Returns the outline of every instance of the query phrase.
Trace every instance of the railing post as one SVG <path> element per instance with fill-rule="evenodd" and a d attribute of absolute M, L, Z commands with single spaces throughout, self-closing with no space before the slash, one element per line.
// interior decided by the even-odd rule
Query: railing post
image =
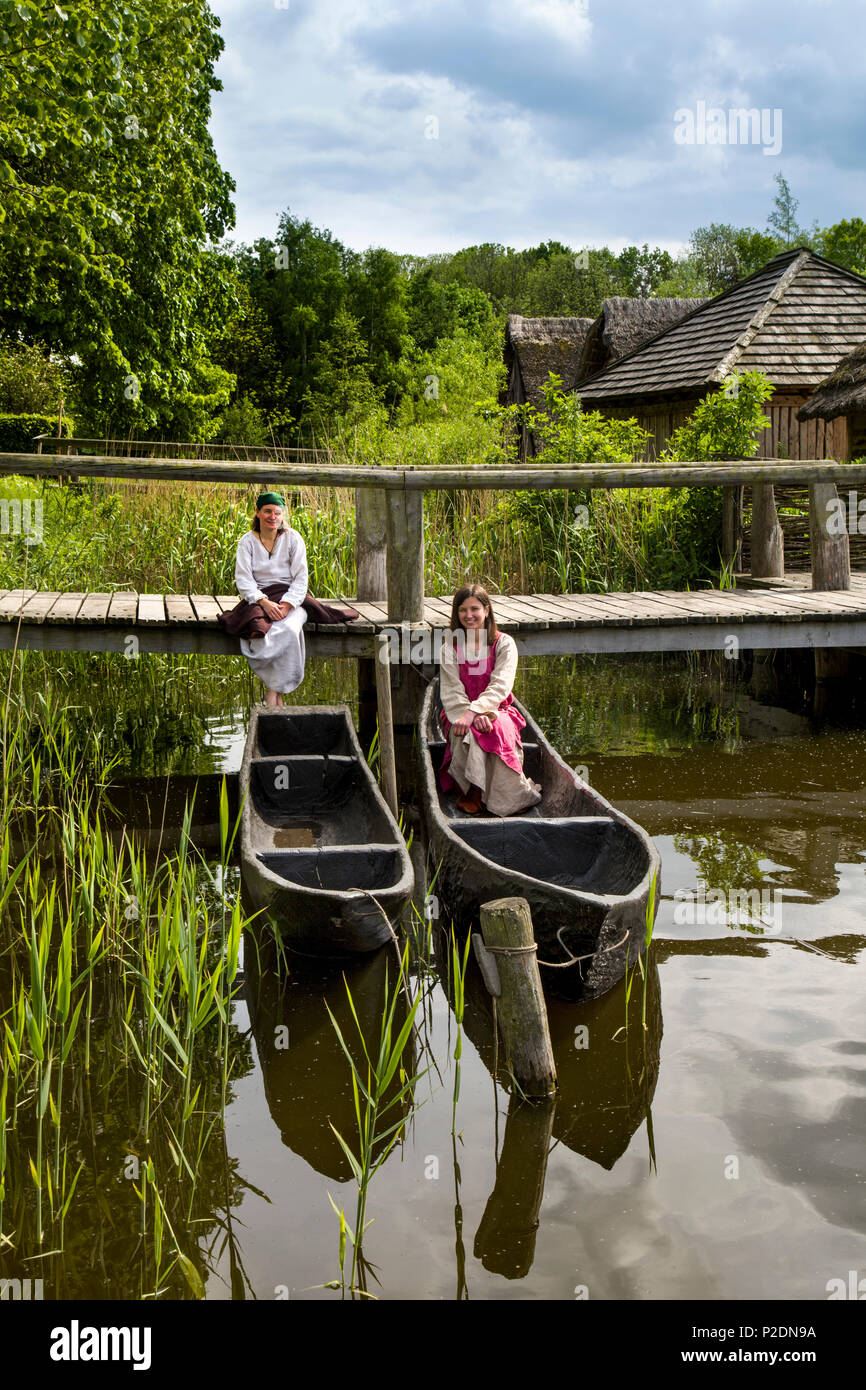
<path fill-rule="evenodd" d="M 813 590 L 837 590 L 850 588 L 850 551 L 845 512 L 834 483 L 812 483 L 810 487 L 810 542 Z"/>
<path fill-rule="evenodd" d="M 399 813 L 396 772 L 389 643 L 387 635 L 383 633 L 378 636 L 376 647 L 376 682 L 378 702 L 380 753 L 383 793 L 395 819 Z"/>
<path fill-rule="evenodd" d="M 755 483 L 752 490 L 751 560 L 751 573 L 753 578 L 784 578 L 784 539 L 775 504 L 774 488 L 771 483 Z"/>
<path fill-rule="evenodd" d="M 360 600 L 373 601 L 385 600 L 387 596 L 387 506 L 385 489 L 357 487 L 355 491 L 355 512 L 356 516 L 355 549 L 357 583 L 356 595 Z"/>
<path fill-rule="evenodd" d="M 392 488 L 387 490 L 387 574 L 388 618 L 391 623 L 423 623 L 424 599 L 424 564 L 423 491 L 419 489 L 404 489 Z"/>

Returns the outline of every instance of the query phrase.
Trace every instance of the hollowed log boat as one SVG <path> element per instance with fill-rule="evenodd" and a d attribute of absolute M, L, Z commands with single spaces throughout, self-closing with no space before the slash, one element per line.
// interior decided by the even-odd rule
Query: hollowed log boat
<path fill-rule="evenodd" d="M 461 812 L 455 803 L 459 793 L 443 793 L 438 776 L 446 747 L 440 724 L 439 684 L 436 679 L 427 690 L 420 719 L 421 793 L 429 847 L 439 872 L 434 887 L 445 914 L 460 930 L 478 928 L 482 903 L 506 896 L 522 896 L 530 905 L 540 964 L 551 966 L 546 979 L 572 998 L 592 999 L 608 991 L 637 959 L 644 943 L 651 882 L 657 899 L 660 891 L 659 856 L 650 836 L 577 775 L 555 751 L 524 707 L 517 705 L 527 722 L 522 734 L 525 774 L 542 786 L 542 802 L 523 813 L 505 818 Z"/>
<path fill-rule="evenodd" d="M 245 890 L 254 908 L 264 909 L 286 944 L 307 954 L 334 956 L 371 952 L 386 943 L 412 894 L 414 875 L 405 842 L 363 755 L 347 707 L 292 707 L 272 711 L 252 710 L 239 784 L 244 800 L 241 825 L 241 862 Z"/>

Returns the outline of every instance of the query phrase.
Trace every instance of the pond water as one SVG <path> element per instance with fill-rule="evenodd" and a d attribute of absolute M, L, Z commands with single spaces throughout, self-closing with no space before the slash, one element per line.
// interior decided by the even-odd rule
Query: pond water
<path fill-rule="evenodd" d="M 656 839 L 662 858 L 662 893 L 646 984 L 646 1030 L 641 1026 L 642 979 L 587 1005 L 549 1001 L 560 1092 L 553 1102 L 528 1108 L 492 1077 L 495 1062 L 490 1002 L 470 960 L 456 1111 L 453 1107 L 457 1026 L 445 986 L 449 962 L 442 948 L 411 982 L 422 998 L 402 1065 L 419 1078 L 387 1115 L 407 1128 L 369 1184 L 365 1249 L 369 1291 L 385 1299 L 827 1299 L 828 1281 L 866 1275 L 866 1026 L 866 726 L 855 683 L 814 691 L 808 661 L 793 657 L 736 664 L 708 658 L 541 658 L 523 666 L 517 691 L 561 754 Z M 349 1066 L 325 1006 L 358 1056 L 346 984 L 367 1037 L 377 1035 L 385 991 L 394 987 L 398 959 L 391 947 L 343 972 L 291 957 L 280 966 L 266 941 L 246 935 L 244 988 L 235 1005 L 237 1067 L 225 1127 L 225 1184 L 211 1183 L 213 1211 L 201 1213 L 202 1231 L 228 1227 L 227 1239 L 201 1241 L 207 1298 L 338 1300 L 341 1292 L 320 1286 L 339 1278 L 337 1205 L 354 1224 L 357 1187 L 335 1129 L 357 1150 Z M 237 772 L 243 745 L 245 715 L 210 715 L 199 751 L 183 770 L 202 779 L 202 834 L 206 837 L 207 778 Z M 111 1262 L 99 1273 L 78 1272 L 77 1292 L 112 1297 L 136 1242 L 119 1231 Z M 314 666 L 302 702 L 318 700 Z M 341 693 L 331 671 L 328 700 Z M 137 783 L 124 804 L 141 801 Z"/>

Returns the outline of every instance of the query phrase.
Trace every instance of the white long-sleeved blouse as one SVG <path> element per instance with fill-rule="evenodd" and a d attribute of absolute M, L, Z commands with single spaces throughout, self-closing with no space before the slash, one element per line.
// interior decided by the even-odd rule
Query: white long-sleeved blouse
<path fill-rule="evenodd" d="M 496 644 L 494 666 L 487 688 L 471 703 L 459 675 L 458 662 L 451 644 L 447 641 L 442 646 L 440 665 L 440 694 L 444 712 L 452 724 L 469 711 L 473 714 L 480 714 L 495 718 L 501 704 L 512 692 L 518 664 L 518 651 L 514 639 L 507 634 L 500 633 Z"/>
<path fill-rule="evenodd" d="M 299 533 L 290 528 L 286 528 L 278 534 L 272 553 L 268 554 L 257 532 L 251 531 L 244 534 L 238 542 L 235 571 L 235 583 L 240 596 L 251 604 L 264 597 L 264 587 L 284 582 L 286 588 L 281 600 L 289 602 L 295 609 L 301 605 L 308 591 L 308 572 L 305 543 Z"/>

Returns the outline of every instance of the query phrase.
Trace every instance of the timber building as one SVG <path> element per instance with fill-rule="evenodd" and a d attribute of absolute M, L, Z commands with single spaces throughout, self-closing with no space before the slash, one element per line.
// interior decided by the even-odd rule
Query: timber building
<path fill-rule="evenodd" d="M 798 413 L 819 384 L 866 339 L 866 279 L 799 247 L 775 257 L 768 265 L 730 290 L 701 305 L 618 360 L 578 382 L 576 388 L 585 407 L 611 417 L 634 418 L 651 433 L 646 457 L 658 458 L 674 430 L 683 424 L 703 397 L 716 390 L 733 371 L 761 370 L 773 384 L 774 394 L 764 407 L 772 426 L 763 432 L 757 456 L 812 459 L 849 457 L 847 431 L 842 417 L 828 419 L 816 413 L 798 420 Z"/>

